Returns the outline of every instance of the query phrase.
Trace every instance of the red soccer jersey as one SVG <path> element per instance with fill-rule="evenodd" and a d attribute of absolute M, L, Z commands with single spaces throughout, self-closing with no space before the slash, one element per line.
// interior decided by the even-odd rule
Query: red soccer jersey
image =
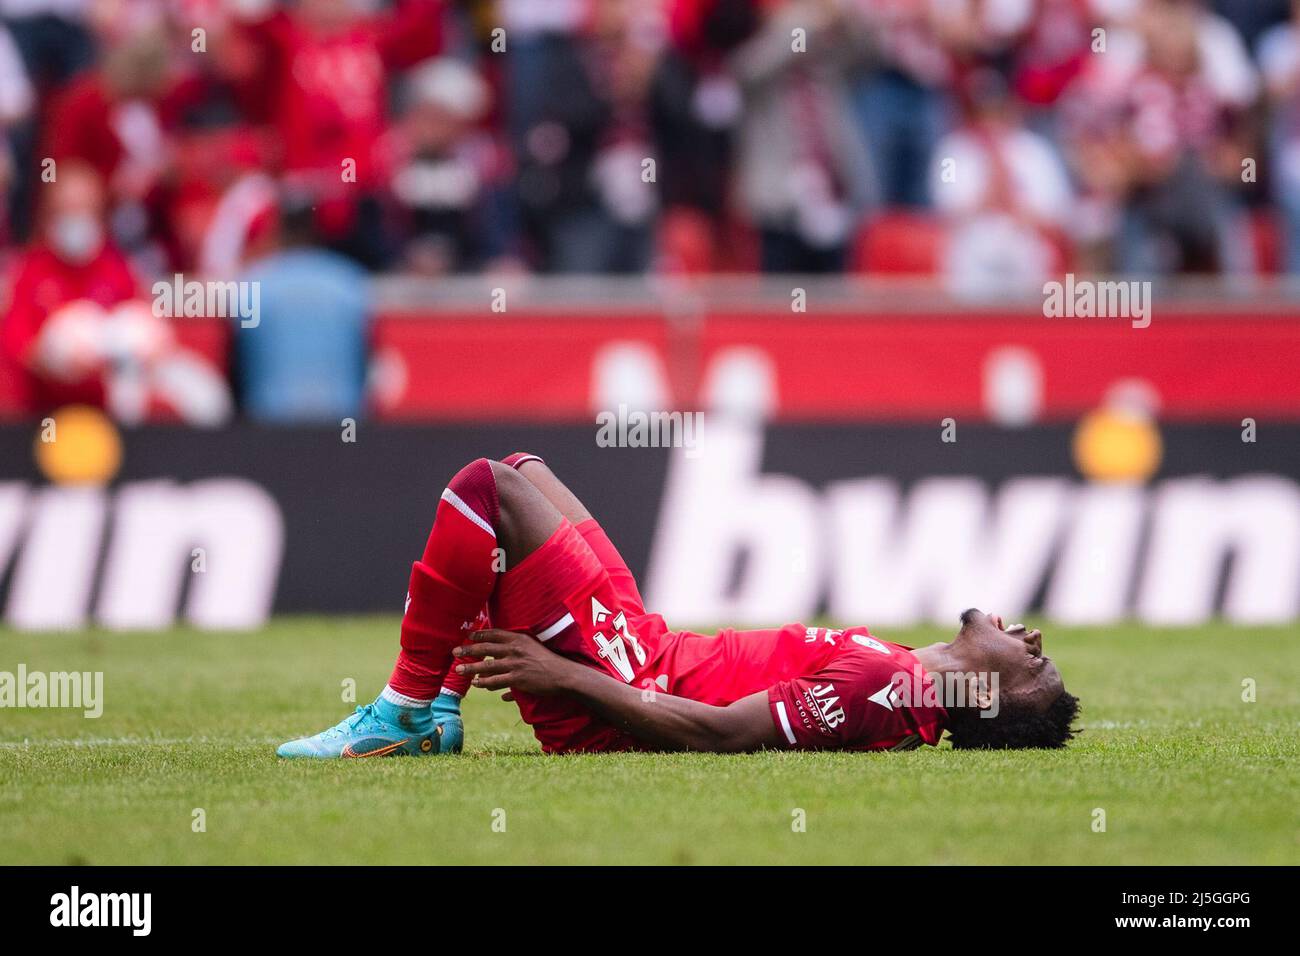
<path fill-rule="evenodd" d="M 721 707 L 756 693 L 767 692 L 773 723 L 787 746 L 803 749 L 837 748 L 859 750 L 906 749 L 925 743 L 938 744 L 948 717 L 934 692 L 934 682 L 908 648 L 873 638 L 865 627 L 836 630 L 792 624 L 779 629 L 725 630 L 713 636 L 669 629 L 660 615 L 647 613 L 632 573 L 598 524 L 591 519 L 574 528 L 565 521 L 546 543 L 504 574 L 489 608 L 493 625 L 532 634 L 554 651 L 649 693 L 658 691 Z M 546 753 L 642 749 L 643 745 L 631 735 L 596 716 L 578 702 L 560 697 L 537 697 L 516 690 L 513 697 Z"/>
<path fill-rule="evenodd" d="M 664 652 L 649 668 L 660 687 L 672 694 L 715 705 L 726 705 L 754 693 L 766 690 L 773 721 L 785 743 L 792 748 L 869 750 L 900 749 L 938 743 L 948 720 L 932 676 L 926 673 L 909 648 L 874 638 L 864 626 L 838 630 L 792 624 L 776 630 L 724 630 L 714 637 L 686 632 L 667 633 L 660 640 Z M 635 623 L 653 630 L 660 619 L 652 615 Z"/>

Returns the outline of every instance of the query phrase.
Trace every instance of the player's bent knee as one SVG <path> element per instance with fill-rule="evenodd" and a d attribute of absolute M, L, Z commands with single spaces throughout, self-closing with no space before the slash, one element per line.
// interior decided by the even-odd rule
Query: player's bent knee
<path fill-rule="evenodd" d="M 532 484 L 512 467 L 501 462 L 489 461 L 491 474 L 495 482 L 500 511 L 504 514 L 513 514 L 519 507 L 533 489 Z"/>
<path fill-rule="evenodd" d="M 501 462 L 515 470 L 521 471 L 526 465 L 531 469 L 545 466 L 544 460 L 538 455 L 528 452 L 515 452 L 501 458 Z"/>
<path fill-rule="evenodd" d="M 494 525 L 498 517 L 500 505 L 497 477 L 493 468 L 495 463 L 486 458 L 479 458 L 467 464 L 456 473 L 447 484 L 443 497 L 446 501 L 449 494 L 454 496 L 453 503 L 459 510 L 469 509 L 489 525 Z"/>

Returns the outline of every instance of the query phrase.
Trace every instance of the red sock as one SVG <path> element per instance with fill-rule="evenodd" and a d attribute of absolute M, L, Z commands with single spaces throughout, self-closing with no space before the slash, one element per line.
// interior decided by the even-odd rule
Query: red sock
<path fill-rule="evenodd" d="M 479 458 L 458 472 L 442 495 L 422 560 L 413 565 L 408 594 L 408 603 L 401 630 L 401 651 L 388 684 L 394 692 L 418 700 L 432 700 L 450 673 L 453 647 L 463 642 L 495 588 L 501 563 L 495 529 L 499 513 L 499 496 L 489 460 Z"/>
<path fill-rule="evenodd" d="M 502 463 L 507 465 L 516 470 L 524 463 L 530 461 L 536 461 L 544 463 L 544 460 L 539 456 L 529 453 L 521 452 L 517 452 L 509 455 L 502 459 Z"/>
<path fill-rule="evenodd" d="M 445 675 L 441 687 L 441 692 L 451 692 L 462 698 L 468 693 L 473 678 L 469 675 L 461 675 L 451 671 Z M 541 457 L 530 453 L 517 452 L 502 458 L 501 462 L 517 470 L 524 463 L 528 461 L 544 462 Z M 481 630 L 492 626 L 487 606 L 481 609 L 471 631 Z"/>

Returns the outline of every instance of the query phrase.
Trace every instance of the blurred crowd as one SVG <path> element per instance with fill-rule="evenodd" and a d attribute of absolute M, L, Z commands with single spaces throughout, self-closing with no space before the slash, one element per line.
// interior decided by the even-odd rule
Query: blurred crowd
<path fill-rule="evenodd" d="M 103 182 L 107 231 L 121 252 L 146 272 L 231 273 L 256 251 L 283 196 L 313 205 L 317 239 L 367 269 L 432 275 L 490 269 L 597 273 L 666 270 L 900 271 L 912 260 L 974 276 L 1050 268 L 1064 259 L 1083 268 L 1142 272 L 1259 270 L 1300 261 L 1290 226 L 1300 220 L 1300 15 L 1281 0 L 332 0 L 0 0 L 0 181 L 8 198 L 0 215 L 0 239 L 13 248 L 41 230 L 44 161 L 89 166 Z M 1275 209 L 1272 245 L 1254 237 L 1260 203 Z M 64 226 L 64 242 L 89 241 Z"/>
<path fill-rule="evenodd" d="M 928 273 L 975 292 L 1036 283 L 1065 269 L 1143 274 L 1300 272 L 1300 0 L 197 0 L 0 0 L 0 261 L 9 276 L 0 336 L 7 354 L 30 364 L 32 342 L 53 304 L 85 297 L 106 308 L 160 276 L 289 276 L 301 294 L 341 302 L 366 274 L 727 272 Z M 327 274 L 336 282 L 327 298 L 312 277 Z"/>

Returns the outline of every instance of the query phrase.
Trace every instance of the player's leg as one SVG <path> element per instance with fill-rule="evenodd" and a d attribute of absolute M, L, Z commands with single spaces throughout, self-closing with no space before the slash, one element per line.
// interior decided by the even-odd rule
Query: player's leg
<path fill-rule="evenodd" d="M 530 453 L 518 452 L 508 456 L 502 460 L 503 464 L 510 466 L 537 488 L 543 495 L 564 517 L 577 526 L 585 521 L 592 520 L 592 515 L 582 502 L 552 471 L 542 458 Z"/>
<path fill-rule="evenodd" d="M 644 614 L 644 603 L 633 575 L 614 544 L 581 500 L 562 482 L 539 456 L 520 452 L 506 457 L 502 462 L 513 467 L 533 484 L 560 513 L 575 526 L 606 568 L 622 606 L 630 614 L 636 616 Z"/>
<path fill-rule="evenodd" d="M 513 469 L 528 480 L 560 513 L 563 517 L 576 526 L 592 518 L 582 503 L 550 470 L 539 456 L 523 452 L 516 452 L 501 459 L 501 463 Z M 459 715 L 461 701 L 470 688 L 470 678 L 453 672 L 447 674 L 431 708 L 436 720 L 443 715 Z M 491 626 L 491 619 L 485 606 L 480 612 L 471 631 Z"/>
<path fill-rule="evenodd" d="M 612 579 L 619 568 L 630 583 L 632 576 L 583 504 L 536 455 L 517 453 L 502 459 L 540 492 L 564 519 L 548 540 L 521 563 L 514 563 L 501 575 L 490 606 L 490 625 L 533 635 L 558 652 L 608 673 L 620 669 L 610 661 L 619 656 L 630 666 L 639 662 L 636 647 L 626 647 L 621 655 L 604 649 L 595 631 L 611 631 L 604 637 L 604 646 L 623 645 L 610 629 L 625 604 Z M 521 716 L 547 752 L 604 751 L 634 748 L 635 739 L 594 717 L 589 710 L 569 700 L 514 694 Z M 443 683 L 443 690 L 466 690 L 470 677 L 451 672 Z M 440 693 L 432 709 L 459 707 L 458 695 Z M 593 532 L 609 547 L 603 556 L 592 544 Z M 596 621 L 593 597 L 598 601 L 605 618 Z"/>
<path fill-rule="evenodd" d="M 458 715 L 451 727 L 440 727 L 430 707 L 452 665 L 451 651 L 462 639 L 492 595 L 504 568 L 519 564 L 550 539 L 565 519 L 536 487 L 507 465 L 480 458 L 460 471 L 443 492 L 423 556 L 413 567 L 401 632 L 401 650 L 390 680 L 378 699 L 338 725 L 316 736 L 286 743 L 277 752 L 282 756 L 365 756 L 395 753 L 427 753 L 458 749 L 460 730 Z"/>
<path fill-rule="evenodd" d="M 532 484 L 506 465 L 481 458 L 458 473 L 443 494 L 422 559 L 414 565 L 402 631 L 402 649 L 389 684 L 399 697 L 423 699 L 439 688 L 448 676 L 451 649 L 463 640 L 494 591 L 501 572 L 520 563 L 547 541 L 563 521 L 563 517 Z"/>
<path fill-rule="evenodd" d="M 552 471 L 541 457 L 527 452 L 517 452 L 502 458 L 501 463 L 514 469 L 531 483 L 581 535 L 608 573 L 622 607 L 631 615 L 643 614 L 642 602 L 634 579 L 622 557 L 583 503 Z M 435 721 L 451 716 L 459 717 L 461 701 L 470 688 L 470 677 L 452 672 L 447 674 L 431 708 Z M 493 625 L 486 608 L 480 614 L 472 631 Z"/>
<path fill-rule="evenodd" d="M 575 524 L 590 516 L 577 498 L 550 471 L 540 457 L 529 453 L 516 452 L 501 459 L 501 464 L 511 467 L 529 480 L 566 519 Z M 461 701 L 470 689 L 470 677 L 452 672 L 445 676 L 442 686 L 431 707 L 435 720 L 452 715 L 459 716 Z M 470 631 L 476 631 L 492 626 L 488 609 L 483 607 Z"/>

